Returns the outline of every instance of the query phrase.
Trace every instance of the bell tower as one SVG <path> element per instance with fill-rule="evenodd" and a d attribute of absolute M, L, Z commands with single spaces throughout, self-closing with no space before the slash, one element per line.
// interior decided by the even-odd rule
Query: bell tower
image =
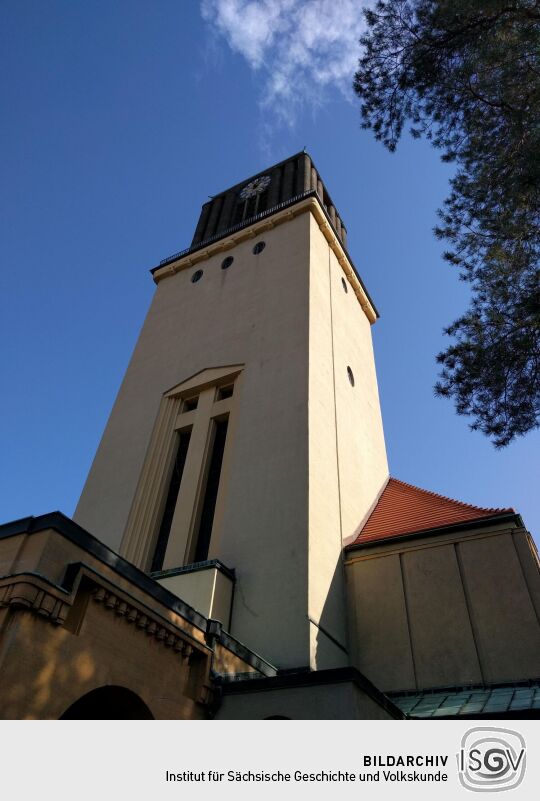
<path fill-rule="evenodd" d="M 203 206 L 191 245 L 152 269 L 157 289 L 74 515 L 77 522 L 205 615 L 219 620 L 226 630 L 280 668 L 331 668 L 349 664 L 342 550 L 371 512 L 388 476 L 388 472 L 370 329 L 378 314 L 347 252 L 345 227 L 308 153 L 300 153 L 217 195 Z"/>

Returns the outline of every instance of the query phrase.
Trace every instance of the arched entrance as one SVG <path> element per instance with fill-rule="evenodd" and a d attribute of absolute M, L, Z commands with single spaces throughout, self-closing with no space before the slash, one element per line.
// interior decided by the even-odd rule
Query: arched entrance
<path fill-rule="evenodd" d="M 60 720 L 136 720 L 154 719 L 149 709 L 139 696 L 130 690 L 117 686 L 104 686 L 91 691 L 80 698 L 75 702 L 61 715 Z"/>

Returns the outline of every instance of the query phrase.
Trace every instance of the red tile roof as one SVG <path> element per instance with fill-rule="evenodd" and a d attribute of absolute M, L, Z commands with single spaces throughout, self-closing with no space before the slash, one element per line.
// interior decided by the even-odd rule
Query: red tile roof
<path fill-rule="evenodd" d="M 391 477 L 383 491 L 373 511 L 357 537 L 348 547 L 374 542 L 394 537 L 453 525 L 514 512 L 512 508 L 481 508 L 448 498 L 403 482 Z"/>

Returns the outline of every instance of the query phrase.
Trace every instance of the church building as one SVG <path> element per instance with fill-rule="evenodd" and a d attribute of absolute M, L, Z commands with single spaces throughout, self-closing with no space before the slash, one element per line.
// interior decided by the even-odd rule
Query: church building
<path fill-rule="evenodd" d="M 517 511 L 476 507 L 405 483 L 389 475 L 371 335 L 378 311 L 347 250 L 346 227 L 310 156 L 303 151 L 215 196 L 203 205 L 191 244 L 152 269 L 156 291 L 72 520 L 57 512 L 0 525 L 0 718 L 273 719 L 523 718 L 540 716 L 540 572 L 534 543 Z"/>

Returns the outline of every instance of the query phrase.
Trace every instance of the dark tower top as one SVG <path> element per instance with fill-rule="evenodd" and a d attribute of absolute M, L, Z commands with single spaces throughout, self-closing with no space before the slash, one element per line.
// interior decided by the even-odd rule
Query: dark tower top
<path fill-rule="evenodd" d="M 346 230 L 308 153 L 301 152 L 241 182 L 214 197 L 203 205 L 190 249 L 194 249 L 202 244 L 219 238 L 261 216 L 269 215 L 284 205 L 288 205 L 310 194 L 316 194 L 327 213 L 336 234 L 346 248 Z"/>

